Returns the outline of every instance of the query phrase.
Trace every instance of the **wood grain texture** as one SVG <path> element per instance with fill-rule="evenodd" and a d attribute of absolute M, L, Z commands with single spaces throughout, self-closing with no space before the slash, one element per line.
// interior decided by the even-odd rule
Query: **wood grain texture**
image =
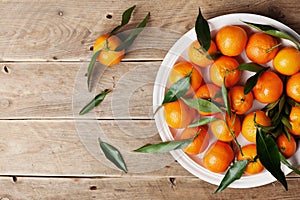
<path fill-rule="evenodd" d="M 0 72 L 0 90 L 1 94 L 0 101 L 0 119 L 52 118 L 86 118 L 113 119 L 124 118 L 128 119 L 143 118 L 152 119 L 152 93 L 156 75 L 161 62 L 148 62 L 144 63 L 140 62 L 125 62 L 116 67 L 103 69 L 103 74 L 98 73 L 100 78 L 95 80 L 94 89 L 90 94 L 87 90 L 86 78 L 85 76 L 88 63 L 65 62 L 51 63 L 34 62 L 22 63 L 17 62 L 15 63 L 2 63 L 0 66 L 3 69 Z M 100 106 L 95 109 L 96 113 L 92 112 L 83 116 L 78 115 L 79 111 L 97 94 L 106 88 L 110 88 L 114 91 L 107 96 Z M 10 73 L 4 72 L 4 66 Z"/>
<path fill-rule="evenodd" d="M 299 13 L 300 5 L 293 0 L 282 1 L 278 0 L 252 0 L 235 2 L 230 0 L 200 1 L 195 0 L 191 1 L 177 1 L 169 0 L 162 2 L 160 0 L 148 1 L 144 0 L 140 1 L 131 0 L 125 1 L 96 1 L 92 0 L 82 1 L 71 0 L 65 1 L 60 0 L 50 1 L 27 0 L 19 1 L 4 1 L 0 2 L 0 10 L 1 14 L 0 25 L 1 29 L 0 36 L 0 61 L 88 61 L 92 55 L 90 49 L 98 36 L 107 32 L 120 23 L 122 12 L 129 7 L 136 4 L 137 8 L 133 14 L 133 17 L 126 30 L 133 28 L 142 20 L 148 11 L 151 11 L 151 18 L 147 27 L 157 31 L 145 31 L 143 36 L 137 41 L 131 52 L 126 56 L 125 60 L 161 60 L 167 51 L 179 37 L 193 27 L 198 13 L 198 7 L 201 7 L 204 17 L 208 19 L 217 16 L 224 14 L 242 12 L 249 12 L 268 16 L 280 21 L 293 28 L 296 32 L 300 33 L 300 26 L 298 22 L 300 17 Z M 106 18 L 107 13 L 111 15 L 111 19 Z"/>
<path fill-rule="evenodd" d="M 1 132 L 0 139 L 0 158 L 2 163 L 0 166 L 0 175 L 23 175 L 48 176 L 125 176 L 122 172 L 116 169 L 111 163 L 106 160 L 101 152 L 97 142 L 99 137 L 118 148 L 122 153 L 129 169 L 129 176 L 190 176 L 188 172 L 182 169 L 169 154 L 162 154 L 162 155 L 131 153 L 131 151 L 147 143 L 153 143 L 161 141 L 154 126 L 148 130 L 148 137 L 142 138 L 138 136 L 139 132 L 130 132 L 132 126 L 140 126 L 140 129 L 149 126 L 143 121 L 137 121 L 133 123 L 130 121 L 105 120 L 107 121 L 82 120 L 78 122 L 72 120 L 68 121 L 60 120 L 0 120 L 0 127 Z M 105 136 L 100 134 L 101 131 L 105 132 Z M 96 130 L 92 130 L 87 127 L 93 127 Z"/>
<path fill-rule="evenodd" d="M 110 1 L 88 0 L 84 1 L 72 0 L 12 0 L 0 2 L 0 139 L 0 200 L 23 199 L 258 199 L 299 199 L 299 176 L 294 173 L 288 175 L 289 192 L 285 192 L 282 186 L 276 182 L 262 187 L 247 189 L 228 189 L 217 195 L 212 194 L 216 187 L 193 176 L 177 163 L 169 154 L 161 155 L 150 155 L 136 154 L 131 151 L 147 143 L 155 143 L 161 141 L 152 116 L 152 92 L 157 71 L 166 53 L 177 39 L 193 27 L 200 6 L 205 19 L 229 13 L 253 13 L 268 16 L 284 23 L 300 34 L 299 13 L 300 5 L 297 0 L 257 0 L 239 1 L 225 0 L 203 1 L 194 0 L 188 1 L 158 0 L 148 1 L 144 0 Z M 122 12 L 134 4 L 138 5 L 126 30 L 134 28 L 150 10 L 151 17 L 146 29 L 137 39 L 123 61 L 116 67 L 103 69 L 98 66 L 96 73 L 102 77 L 95 81 L 92 94 L 87 92 L 85 75 L 87 66 L 92 54 L 93 43 L 98 36 L 111 30 L 120 23 Z M 106 160 L 101 152 L 97 141 L 98 137 L 121 150 L 129 170 L 128 174 L 123 173 Z M 87 115 L 78 116 L 79 110 L 97 94 L 106 88 L 113 88 L 113 93 L 109 94 L 100 106 Z"/>
<path fill-rule="evenodd" d="M 84 178 L 79 179 L 69 178 L 62 178 L 58 179 L 52 178 L 35 178 L 17 177 L 14 182 L 11 178 L 6 178 L 2 177 L 0 180 L 0 185 L 5 185 L 0 192 L 0 199 L 7 198 L 11 200 L 43 199 L 47 200 L 58 199 L 104 199 L 108 200 L 123 199 L 132 199 L 136 200 L 141 199 L 191 199 L 233 199 L 263 199 L 267 200 L 276 199 L 285 199 L 290 200 L 299 198 L 298 187 L 300 183 L 300 179 L 288 179 L 289 191 L 284 191 L 283 187 L 278 183 L 270 184 L 266 186 L 258 188 L 242 189 L 232 189 L 228 188 L 219 194 L 212 194 L 216 190 L 216 186 L 210 184 L 195 178 L 180 177 L 175 179 L 172 184 L 169 178 L 134 177 L 118 178 L 96 178 L 92 179 Z"/>

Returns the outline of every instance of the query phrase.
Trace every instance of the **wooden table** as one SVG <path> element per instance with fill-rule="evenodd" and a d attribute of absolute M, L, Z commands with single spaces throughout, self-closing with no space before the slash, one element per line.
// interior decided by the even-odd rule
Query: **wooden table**
<path fill-rule="evenodd" d="M 151 156 L 146 157 L 129 158 L 129 173 L 126 174 L 116 169 L 97 154 L 99 147 L 92 147 L 96 139 L 88 134 L 96 130 L 88 130 L 94 126 L 99 127 L 112 144 L 125 151 L 130 151 L 146 143 L 160 141 L 152 115 L 152 90 L 157 71 L 167 51 L 179 37 L 193 27 L 200 6 L 206 19 L 225 14 L 241 12 L 260 14 L 273 18 L 284 23 L 300 34 L 300 5 L 298 0 L 281 1 L 277 0 L 257 0 L 237 1 L 225 0 L 203 1 L 179 1 L 165 0 L 142 1 L 88 0 L 84 1 L 68 0 L 43 1 L 33 0 L 15 0 L 7 1 L 1 0 L 0 5 L 0 59 L 1 63 L 0 82 L 0 161 L 0 200 L 31 199 L 233 199 L 262 199 L 300 199 L 300 177 L 293 173 L 288 176 L 289 191 L 284 191 L 283 187 L 277 182 L 257 188 L 245 189 L 227 189 L 219 194 L 212 194 L 216 187 L 193 176 L 184 169 L 167 154 L 158 158 Z M 95 39 L 119 24 L 122 12 L 134 4 L 138 5 L 127 28 L 132 28 L 142 20 L 148 11 L 151 11 L 151 19 L 147 26 L 169 34 L 152 36 L 148 34 L 138 39 L 133 47 L 135 51 L 130 51 L 118 66 L 105 69 L 91 94 L 75 96 L 81 80 L 92 54 L 92 46 Z M 92 114 L 78 117 L 78 109 L 85 104 L 94 94 L 106 88 L 110 88 L 114 90 Z"/>

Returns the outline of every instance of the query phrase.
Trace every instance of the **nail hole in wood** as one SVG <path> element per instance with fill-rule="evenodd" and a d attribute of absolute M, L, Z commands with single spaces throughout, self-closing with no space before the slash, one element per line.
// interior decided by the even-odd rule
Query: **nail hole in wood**
<path fill-rule="evenodd" d="M 58 11 L 58 15 L 61 16 L 63 16 L 63 11 Z"/>
<path fill-rule="evenodd" d="M 90 48 L 90 51 L 93 51 L 94 47 L 95 46 L 90 46 L 89 50 Z"/>
<path fill-rule="evenodd" d="M 169 179 L 172 185 L 172 186 L 176 186 L 176 178 L 170 177 Z"/>
<path fill-rule="evenodd" d="M 5 64 L 3 67 L 3 72 L 8 74 L 9 73 L 10 73 L 9 69 Z"/>
<path fill-rule="evenodd" d="M 90 186 L 90 190 L 97 190 L 97 186 Z"/>
<path fill-rule="evenodd" d="M 112 14 L 107 14 L 106 17 L 108 19 L 112 19 L 113 15 L 112 17 Z"/>
<path fill-rule="evenodd" d="M 55 56 L 53 56 L 53 60 L 57 60 L 59 59 Z"/>
<path fill-rule="evenodd" d="M 17 182 L 17 178 L 18 177 L 14 176 L 12 178 L 14 183 L 15 182 L 16 183 Z"/>

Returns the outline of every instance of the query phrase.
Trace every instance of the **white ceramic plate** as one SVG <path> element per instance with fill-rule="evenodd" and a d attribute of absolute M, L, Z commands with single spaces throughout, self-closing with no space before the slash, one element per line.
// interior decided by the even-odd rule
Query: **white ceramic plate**
<path fill-rule="evenodd" d="M 153 95 L 153 110 L 156 110 L 163 100 L 168 77 L 171 69 L 178 60 L 182 59 L 189 60 L 187 54 L 187 49 L 192 42 L 196 39 L 196 34 L 194 29 L 191 29 L 176 42 L 166 55 L 158 71 L 155 83 Z M 275 20 L 259 15 L 240 13 L 242 14 L 230 14 L 221 16 L 208 20 L 212 36 L 213 38 L 217 30 L 218 30 L 222 27 L 228 25 L 239 25 L 246 29 L 248 33 L 255 31 L 241 22 L 242 21 L 246 21 L 250 22 L 270 25 L 277 28 L 282 31 L 286 32 L 298 40 L 300 40 L 300 36 L 294 31 L 285 25 Z M 217 185 L 219 185 L 224 175 L 224 174 L 213 173 L 206 169 L 197 162 L 203 153 L 195 157 L 190 157 L 181 150 L 171 151 L 172 156 L 187 170 L 194 175 L 207 182 Z M 265 170 L 259 174 L 248 176 L 244 175 L 242 178 L 232 183 L 229 187 L 236 188 L 246 188 L 255 187 L 271 183 L 277 180 L 267 171 Z M 164 119 L 162 108 L 155 116 L 155 120 L 160 136 L 163 141 L 169 141 L 174 139 L 170 130 Z M 300 151 L 299 148 L 293 157 L 289 159 L 293 164 L 299 165 L 300 161 Z M 248 142 L 243 137 L 241 133 L 238 138 L 241 145 Z M 286 175 L 292 171 L 282 164 L 282 169 Z M 244 52 L 239 58 L 245 62 L 249 61 L 246 57 Z M 293 45 L 290 41 L 282 40 L 283 45 Z M 203 70 L 203 77 L 207 76 L 207 70 Z M 243 82 L 248 75 L 243 74 L 244 78 Z M 215 140 L 216 139 L 211 139 L 210 144 Z M 256 108 L 260 105 L 256 102 Z M 271 66 L 269 62 L 267 65 Z"/>

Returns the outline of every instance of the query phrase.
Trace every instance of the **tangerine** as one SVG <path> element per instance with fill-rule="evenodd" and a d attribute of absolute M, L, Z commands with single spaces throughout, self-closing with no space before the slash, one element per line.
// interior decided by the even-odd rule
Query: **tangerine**
<path fill-rule="evenodd" d="M 221 141 L 228 142 L 232 141 L 235 138 L 233 137 L 238 137 L 239 134 L 241 130 L 241 124 L 240 120 L 238 116 L 232 114 L 230 118 L 228 114 L 226 114 L 225 119 L 226 120 L 220 119 L 216 120 L 210 123 L 210 129 L 213 134 L 217 139 Z"/>
<path fill-rule="evenodd" d="M 210 55 L 215 53 L 217 52 L 217 48 L 215 43 L 211 40 L 210 48 L 206 51 L 201 47 L 198 41 L 199 40 L 195 40 L 189 47 L 188 52 L 188 56 L 191 61 L 192 62 L 197 65 L 201 67 L 205 67 L 208 66 L 213 63 L 213 59 Z"/>
<path fill-rule="evenodd" d="M 97 59 L 100 63 L 106 66 L 113 66 L 119 63 L 123 58 L 125 54 L 125 50 L 117 51 L 114 50 L 123 42 L 117 37 L 118 36 L 107 34 L 106 34 L 97 38 L 94 44 L 94 53 L 95 53 L 101 50 L 101 51 Z"/>
<path fill-rule="evenodd" d="M 188 106 L 181 100 L 178 100 L 176 101 L 164 104 L 164 115 L 166 122 L 170 127 L 175 128 L 184 128 L 188 126 L 194 119 L 196 116 L 196 111 Z"/>
<path fill-rule="evenodd" d="M 283 83 L 279 76 L 275 73 L 271 71 L 264 71 L 259 77 L 257 82 L 252 91 L 254 95 L 255 99 L 262 103 L 272 103 L 279 99 L 283 91 Z"/>
<path fill-rule="evenodd" d="M 283 156 L 284 154 L 285 158 L 287 158 L 291 157 L 296 151 L 296 146 L 297 148 L 296 142 L 293 136 L 291 134 L 290 136 L 290 140 L 288 140 L 287 136 L 283 133 L 282 133 L 277 137 L 276 142 L 279 149 Z"/>
<path fill-rule="evenodd" d="M 244 93 L 244 87 L 242 86 L 233 86 L 230 90 L 228 94 L 228 96 L 230 100 L 230 104 L 232 108 L 232 111 L 239 115 L 244 114 L 252 107 L 253 103 L 253 98 L 254 100 L 251 90 L 246 96 Z"/>
<path fill-rule="evenodd" d="M 293 99 L 298 102 L 300 102 L 300 72 L 297 73 L 291 76 L 288 80 L 286 84 L 286 94 Z"/>
<path fill-rule="evenodd" d="M 255 33 L 251 35 L 246 46 L 246 54 L 249 59 L 254 62 L 260 64 L 264 64 L 272 60 L 275 56 L 278 50 L 278 41 L 273 37 L 267 34 L 260 32 L 259 33 Z"/>
<path fill-rule="evenodd" d="M 205 99 L 210 101 L 219 103 L 223 103 L 223 101 L 222 97 L 216 96 L 220 93 L 221 89 L 221 88 L 214 84 L 213 84 L 207 83 L 209 84 L 204 84 L 198 89 L 194 95 L 194 98 L 200 98 Z M 199 111 L 200 114 L 205 116 L 209 116 L 216 113 L 208 112 Z"/>
<path fill-rule="evenodd" d="M 206 130 L 205 128 L 199 127 L 195 127 L 191 128 L 185 128 L 181 134 L 180 137 L 180 139 L 187 139 L 195 137 L 192 142 L 188 146 L 183 149 L 184 152 L 189 154 L 194 155 L 201 153 L 206 149 L 209 143 L 209 135 Z M 197 136 L 195 135 L 198 134 Z"/>
<path fill-rule="evenodd" d="M 293 134 L 297 136 L 300 136 L 300 106 L 293 106 L 291 110 L 289 116 L 289 121 L 291 125 L 292 129 L 289 131 Z"/>
<path fill-rule="evenodd" d="M 296 48 L 289 46 L 291 47 L 285 47 L 278 52 L 273 60 L 273 65 L 276 70 L 281 74 L 289 76 L 297 73 L 300 69 L 300 50 L 299 52 Z"/>
<path fill-rule="evenodd" d="M 263 126 L 271 126 L 271 121 L 269 117 L 267 116 L 266 116 L 265 112 L 259 110 L 250 113 L 246 115 L 242 123 L 242 134 L 248 141 L 256 143 L 256 137 L 257 127 L 255 126 L 254 119 L 254 113 L 256 116 L 256 120 L 255 118 L 256 123 L 257 123 Z"/>
<path fill-rule="evenodd" d="M 248 163 L 246 168 L 245 171 L 246 174 L 251 174 L 249 175 L 260 173 L 264 168 L 264 167 L 257 156 L 257 152 L 256 145 L 254 144 L 249 144 L 247 145 L 242 147 L 241 151 L 243 152 L 243 156 L 240 151 L 238 154 L 237 159 L 238 160 L 248 160 Z"/>
<path fill-rule="evenodd" d="M 220 173 L 224 172 L 229 166 L 233 160 L 234 158 L 234 153 L 231 147 L 227 143 L 220 141 L 216 141 L 218 142 L 213 143 L 206 152 L 204 156 L 203 157 L 203 161 L 204 167 L 213 172 Z"/>
<path fill-rule="evenodd" d="M 225 76 L 225 85 L 226 87 L 230 87 L 236 84 L 239 80 L 241 76 L 241 71 L 236 69 L 239 65 L 239 64 L 236 59 L 226 56 L 222 56 L 219 58 L 211 65 L 210 70 L 210 78 L 213 83 L 221 87 L 223 83 Z"/>
<path fill-rule="evenodd" d="M 223 55 L 230 56 L 236 56 L 242 53 L 247 43 L 248 37 L 246 31 L 242 28 L 238 26 L 230 25 L 222 28 L 217 32 L 216 37 L 216 43 L 218 48 L 221 52 Z"/>
<path fill-rule="evenodd" d="M 173 84 L 179 80 L 180 79 L 184 77 L 191 72 L 192 72 L 190 82 L 190 88 L 187 92 L 187 94 L 191 94 L 195 92 L 200 86 L 202 82 L 202 76 L 200 70 L 190 62 L 183 61 L 176 64 L 175 64 L 170 73 L 169 78 L 170 83 Z"/>

